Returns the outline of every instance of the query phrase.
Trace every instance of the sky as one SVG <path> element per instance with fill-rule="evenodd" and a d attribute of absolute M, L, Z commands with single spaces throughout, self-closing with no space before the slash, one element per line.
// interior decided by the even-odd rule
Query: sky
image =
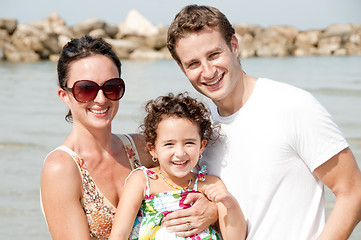
<path fill-rule="evenodd" d="M 214 6 L 221 10 L 228 18 L 232 24 L 242 23 L 259 25 L 265 27 L 276 25 L 283 25 L 294 26 L 300 30 L 323 29 L 332 24 L 339 23 L 343 24 L 346 23 L 361 24 L 361 0 L 200 0 L 196 1 L 180 0 L 30 0 L 0 0 L 0 19 L 8 17 L 17 19 L 19 23 L 28 23 L 44 19 L 52 12 L 57 12 L 66 23 L 69 26 L 76 24 L 88 18 L 97 18 L 113 24 L 118 24 L 125 21 L 126 16 L 131 9 L 135 9 L 155 25 L 169 25 L 178 11 L 186 5 L 194 3 Z"/>

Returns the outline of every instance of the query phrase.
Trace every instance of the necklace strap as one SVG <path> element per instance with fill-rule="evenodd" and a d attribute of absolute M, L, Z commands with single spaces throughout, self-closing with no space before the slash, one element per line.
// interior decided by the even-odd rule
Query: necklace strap
<path fill-rule="evenodd" d="M 169 182 L 163 175 L 160 171 L 159 169 L 158 172 L 159 175 L 163 180 L 164 181 L 169 185 L 175 189 L 187 191 L 185 190 L 188 190 L 192 182 L 192 177 L 190 180 L 189 178 L 188 185 L 186 187 L 182 187 L 176 186 Z"/>

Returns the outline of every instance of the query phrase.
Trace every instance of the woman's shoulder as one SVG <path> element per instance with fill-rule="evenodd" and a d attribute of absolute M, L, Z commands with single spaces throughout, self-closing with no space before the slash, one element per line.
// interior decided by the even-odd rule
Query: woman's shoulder
<path fill-rule="evenodd" d="M 42 202 L 48 206 L 50 206 L 55 202 L 62 202 L 66 201 L 69 206 L 71 200 L 75 200 L 80 198 L 82 193 L 82 177 L 79 171 L 79 168 L 73 158 L 66 152 L 62 150 L 56 149 L 49 154 L 45 159 L 41 175 L 41 190 Z M 60 195 L 62 199 L 58 199 Z"/>
<path fill-rule="evenodd" d="M 78 171 L 79 173 L 78 167 L 74 159 L 68 153 L 64 151 L 59 149 L 54 150 L 48 154 L 44 161 L 42 173 L 42 175 L 48 175 L 52 177 L 59 177 L 61 178 L 65 176 L 69 176 L 69 174 L 79 174 Z"/>

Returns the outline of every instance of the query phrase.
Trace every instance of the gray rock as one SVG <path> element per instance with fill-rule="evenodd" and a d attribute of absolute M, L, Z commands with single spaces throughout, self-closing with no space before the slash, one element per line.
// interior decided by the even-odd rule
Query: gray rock
<path fill-rule="evenodd" d="M 139 44 L 136 43 L 128 40 L 116 39 L 104 39 L 110 44 L 111 44 L 118 57 L 122 59 L 128 59 L 130 55 L 131 51 L 132 52 L 139 47 Z"/>
<path fill-rule="evenodd" d="M 167 33 L 168 27 L 162 26 L 158 26 L 158 33 L 152 36 L 146 36 L 145 39 L 145 46 L 157 50 L 159 50 L 165 47 L 166 45 L 167 37 Z"/>
<path fill-rule="evenodd" d="M 10 44 L 5 44 L 4 47 L 4 51 L 5 59 L 10 62 L 36 62 L 40 60 L 40 56 L 34 51 L 29 49 L 25 49 L 21 50 L 20 51 Z"/>
<path fill-rule="evenodd" d="M 347 51 L 347 54 L 350 55 L 361 55 L 361 46 L 350 42 L 347 42 L 344 46 L 344 47 Z"/>
<path fill-rule="evenodd" d="M 316 46 L 319 40 L 321 33 L 320 31 L 316 30 L 309 30 L 311 31 L 300 32 L 296 37 L 295 42 L 295 46 L 298 47 L 303 47 L 303 46 L 307 47 Z"/>
<path fill-rule="evenodd" d="M 318 48 L 317 53 L 320 55 L 330 55 L 334 53 L 334 51 L 335 51 L 341 47 L 342 40 L 341 36 L 338 35 L 334 35 L 329 37 L 324 37 L 319 40 L 318 44 Z"/>
<path fill-rule="evenodd" d="M 18 24 L 18 21 L 15 19 L 10 18 L 6 18 L 4 19 L 0 19 L 0 29 L 4 29 L 8 31 L 7 32 L 11 35 L 15 30 Z"/>
<path fill-rule="evenodd" d="M 153 36 L 157 34 L 158 34 L 158 28 L 154 26 L 151 22 L 144 17 L 136 10 L 132 9 L 133 10 L 130 10 L 126 17 L 126 18 L 125 22 L 120 24 L 119 27 L 119 32 L 123 35 L 128 35 L 147 36 Z"/>
<path fill-rule="evenodd" d="M 295 50 L 294 48 L 293 55 L 296 56 L 311 56 L 316 54 L 317 52 L 317 48 L 313 46 L 301 45 L 303 46 L 298 46 Z"/>
<path fill-rule="evenodd" d="M 118 32 L 118 26 L 114 24 L 112 24 L 106 23 L 104 27 L 104 30 L 109 37 L 111 38 L 115 38 L 115 37 Z"/>
<path fill-rule="evenodd" d="M 344 42 L 350 35 L 352 31 L 352 25 L 350 24 L 334 24 L 329 26 L 325 29 L 325 30 L 322 35 L 322 37 L 326 38 L 329 37 L 337 36 L 341 37 Z"/>
<path fill-rule="evenodd" d="M 82 21 L 75 25 L 71 28 L 73 33 L 75 37 L 80 37 L 87 34 L 91 31 L 95 29 L 101 29 L 105 28 L 106 23 L 102 20 L 95 18 L 90 18 Z"/>
<path fill-rule="evenodd" d="M 93 37 L 98 38 L 110 38 L 110 36 L 106 33 L 104 29 L 93 29 L 95 30 L 91 30 L 88 34 Z"/>
<path fill-rule="evenodd" d="M 152 49 L 142 47 L 144 48 L 139 48 L 135 50 L 130 54 L 129 59 L 134 60 L 159 60 L 164 58 L 164 56 L 162 52 L 156 51 Z"/>
<path fill-rule="evenodd" d="M 117 24 L 110 24 L 95 18 L 86 19 L 71 27 L 67 26 L 64 20 L 55 12 L 50 14 L 46 19 L 26 24 L 19 24 L 13 19 L 0 19 L 0 60 L 13 61 L 36 61 L 40 59 L 49 59 L 56 62 L 64 45 L 73 38 L 89 34 L 94 37 L 102 37 L 112 45 L 115 51 L 121 59 L 172 59 L 166 47 L 167 26 L 156 26 L 135 10 L 130 10 L 124 22 Z M 322 30 L 308 30 L 301 33 L 297 28 L 290 26 L 271 26 L 265 29 L 257 25 L 244 24 L 233 24 L 239 44 L 239 57 L 244 58 L 256 56 L 263 57 L 279 57 L 291 55 L 295 56 L 328 55 L 346 56 L 351 55 L 361 55 L 361 24 L 333 24 Z"/>
<path fill-rule="evenodd" d="M 10 42 L 10 35 L 6 29 L 0 29 L 0 44 L 3 43 Z"/>
<path fill-rule="evenodd" d="M 239 57 L 244 58 L 252 57 L 255 56 L 256 52 L 256 49 L 254 43 L 253 45 L 254 38 L 251 34 L 247 33 L 245 33 L 245 34 L 241 36 L 238 34 L 236 34 L 238 40 L 239 48 Z"/>

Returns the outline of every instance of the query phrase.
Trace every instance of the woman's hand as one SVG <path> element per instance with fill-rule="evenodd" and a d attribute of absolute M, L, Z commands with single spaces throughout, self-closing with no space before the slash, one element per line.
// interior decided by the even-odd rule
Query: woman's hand
<path fill-rule="evenodd" d="M 164 217 L 162 225 L 167 228 L 167 230 L 171 232 L 175 232 L 179 237 L 189 237 L 198 233 L 204 230 L 217 221 L 218 218 L 217 207 L 214 203 L 210 202 L 203 194 L 199 193 L 189 193 L 184 201 L 184 204 L 193 204 L 190 208 L 179 210 L 168 214 Z"/>

